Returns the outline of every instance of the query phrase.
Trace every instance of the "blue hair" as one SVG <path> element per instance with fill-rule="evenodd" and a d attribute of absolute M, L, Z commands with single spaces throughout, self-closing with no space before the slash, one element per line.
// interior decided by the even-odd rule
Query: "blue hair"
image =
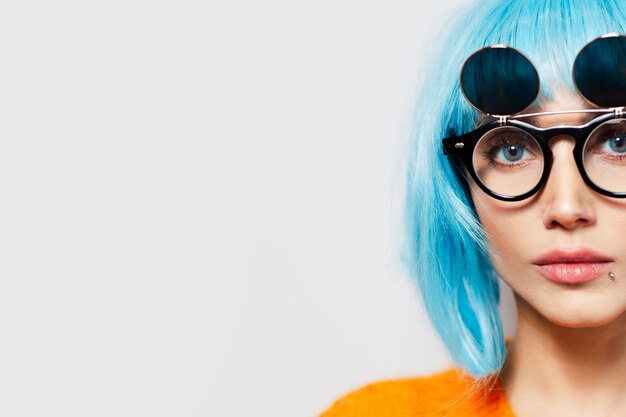
<path fill-rule="evenodd" d="M 626 17 L 624 2 L 616 0 L 486 0 L 474 4 L 458 17 L 440 48 L 418 98 L 407 155 L 406 196 L 404 210 L 403 264 L 420 289 L 426 311 L 456 364 L 475 377 L 485 377 L 499 372 L 506 355 L 503 330 L 498 309 L 499 299 L 498 278 L 489 261 L 489 244 L 475 212 L 465 183 L 441 148 L 441 138 L 470 131 L 475 127 L 480 116 L 465 100 L 460 90 L 459 75 L 463 63 L 473 52 L 487 45 L 504 44 L 516 48 L 528 57 L 538 70 L 541 81 L 540 99 L 550 99 L 556 89 L 575 90 L 571 78 L 572 65 L 578 51 L 591 40 L 610 32 L 625 33 Z"/>

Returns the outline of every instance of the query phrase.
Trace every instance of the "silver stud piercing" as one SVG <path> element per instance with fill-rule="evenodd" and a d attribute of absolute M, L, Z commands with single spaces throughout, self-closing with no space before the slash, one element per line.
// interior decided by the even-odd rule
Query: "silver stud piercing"
<path fill-rule="evenodd" d="M 614 273 L 613 272 L 609 272 L 609 274 L 608 274 L 610 279 L 613 280 L 615 280 L 615 276 L 616 277 Z"/>

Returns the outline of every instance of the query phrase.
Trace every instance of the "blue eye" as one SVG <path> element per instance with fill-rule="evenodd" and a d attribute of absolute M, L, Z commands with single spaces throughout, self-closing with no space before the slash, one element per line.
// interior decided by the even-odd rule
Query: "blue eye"
<path fill-rule="evenodd" d="M 490 167 L 498 170 L 505 169 L 515 170 L 520 169 L 527 169 L 533 162 L 542 162 L 542 154 L 540 146 L 530 134 L 517 127 L 502 126 L 489 132 L 480 139 L 476 146 L 475 150 Z"/>
<path fill-rule="evenodd" d="M 606 143 L 611 151 L 611 152 L 616 153 L 622 153 L 626 152 L 626 137 L 620 136 L 614 136 L 616 137 L 611 137 L 606 140 Z"/>
<path fill-rule="evenodd" d="M 503 159 L 509 162 L 516 162 L 520 161 L 523 157 L 525 152 L 524 148 L 518 145 L 507 145 L 502 147 L 502 149 L 497 152 L 496 157 L 501 160 Z"/>

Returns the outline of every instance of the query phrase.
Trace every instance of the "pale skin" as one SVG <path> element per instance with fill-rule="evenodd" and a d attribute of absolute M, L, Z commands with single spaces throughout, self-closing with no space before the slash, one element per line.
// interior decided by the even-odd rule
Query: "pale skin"
<path fill-rule="evenodd" d="M 510 343 L 508 357 L 500 375 L 500 380 L 512 408 L 518 417 L 626 416 L 626 200 L 602 196 L 588 187 L 581 177 L 572 155 L 574 140 L 566 135 L 552 138 L 550 144 L 554 159 L 549 179 L 541 191 L 527 200 L 519 202 L 503 202 L 488 196 L 472 183 L 470 187 L 477 213 L 492 247 L 491 259 L 495 269 L 514 292 L 518 313 L 518 328 Z M 541 276 L 532 265 L 534 259 L 552 249 L 573 249 L 582 247 L 589 248 L 615 259 L 615 263 L 611 270 L 617 278 L 601 277 L 585 284 L 558 284 Z M 593 107 L 572 93 L 561 93 L 542 107 L 532 109 L 527 112 L 582 109 Z M 542 127 L 563 124 L 579 125 L 593 117 L 589 113 L 534 117 L 529 123 Z"/>

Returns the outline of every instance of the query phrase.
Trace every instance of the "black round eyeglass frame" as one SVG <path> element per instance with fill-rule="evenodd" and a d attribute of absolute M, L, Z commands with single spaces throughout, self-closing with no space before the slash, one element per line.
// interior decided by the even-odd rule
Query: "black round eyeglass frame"
<path fill-rule="evenodd" d="M 444 154 L 457 157 L 463 164 L 469 174 L 478 186 L 488 195 L 496 199 L 504 201 L 522 201 L 536 194 L 546 183 L 550 173 L 553 157 L 549 144 L 550 139 L 559 135 L 566 135 L 572 137 L 575 141 L 575 146 L 573 150 L 573 155 L 580 174 L 587 186 L 600 194 L 615 198 L 626 198 L 626 192 L 621 193 L 611 192 L 596 185 L 589 177 L 584 167 L 583 154 L 586 142 L 592 132 L 599 126 L 608 121 L 618 119 L 626 119 L 622 108 L 613 109 L 595 109 L 554 112 L 548 112 L 518 115 L 514 121 L 505 117 L 482 126 L 475 130 L 463 135 L 446 138 L 442 140 Z M 544 156 L 543 172 L 537 184 L 530 190 L 524 194 L 512 196 L 496 193 L 483 184 L 476 173 L 473 163 L 473 155 L 475 147 L 482 137 L 492 130 L 503 126 L 512 126 L 520 129 L 531 135 L 537 142 L 541 148 Z M 573 113 L 604 113 L 588 122 L 580 126 L 562 125 L 544 128 L 540 128 L 516 119 L 526 117 L 556 114 L 570 114 Z"/>

